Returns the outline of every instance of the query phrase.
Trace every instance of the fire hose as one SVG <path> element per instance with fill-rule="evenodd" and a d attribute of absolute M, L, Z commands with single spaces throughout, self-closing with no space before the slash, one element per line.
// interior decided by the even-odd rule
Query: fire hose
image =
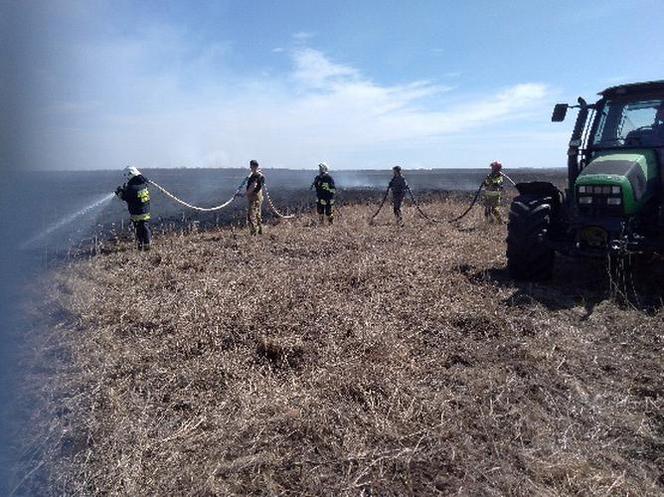
<path fill-rule="evenodd" d="M 154 185 L 157 188 L 165 195 L 180 204 L 191 209 L 203 212 L 209 212 L 221 210 L 231 204 L 239 194 L 240 189 L 244 183 L 243 181 L 230 199 L 222 204 L 212 207 L 205 208 L 193 205 L 179 198 L 152 180 L 148 180 L 150 184 Z"/>
<path fill-rule="evenodd" d="M 263 189 L 265 192 L 266 199 L 270 208 L 274 214 L 278 217 L 282 219 L 290 219 L 296 217 L 293 215 L 285 215 L 279 212 L 274 205 L 272 201 L 268 191 L 265 185 L 264 184 Z"/>
<path fill-rule="evenodd" d="M 389 186 L 386 190 L 382 200 L 377 210 L 371 217 L 369 222 L 372 223 L 374 219 L 380 212 L 383 206 L 384 205 L 389 193 L 390 188 Z"/>
<path fill-rule="evenodd" d="M 437 221 L 431 218 L 425 213 L 423 211 L 420 207 L 410 187 L 407 187 L 411 200 L 415 206 L 419 214 L 424 218 L 435 223 L 439 221 Z"/>
<path fill-rule="evenodd" d="M 238 187 L 230 199 L 222 204 L 212 207 L 200 207 L 189 203 L 179 198 L 152 180 L 148 180 L 150 184 L 154 185 L 158 189 L 165 195 L 181 205 L 194 210 L 202 212 L 209 212 L 221 210 L 230 205 L 237 197 L 241 195 L 240 191 L 242 187 L 246 182 L 248 178 L 245 178 Z M 277 210 L 273 203 L 266 187 L 264 186 L 265 195 L 269 206 L 272 211 L 278 218 L 289 219 L 295 217 L 292 215 L 284 215 Z"/>
<path fill-rule="evenodd" d="M 482 182 L 479 187 L 469 207 L 459 216 L 455 218 L 447 220 L 450 224 L 460 220 L 470 212 L 477 202 L 484 186 L 484 182 Z M 436 220 L 431 218 L 422 210 L 413 193 L 409 186 L 407 188 L 409 195 L 419 214 L 424 218 L 432 222 L 439 222 Z M 388 187 L 378 209 L 370 219 L 370 224 L 375 217 L 379 214 L 386 200 L 389 193 L 389 187 Z M 510 182 L 514 187 L 517 184 L 507 175 L 501 172 L 500 174 Z"/>
<path fill-rule="evenodd" d="M 500 174 L 509 181 L 512 185 L 512 186 L 516 186 L 516 184 L 510 177 L 505 174 L 501 172 Z"/>
<path fill-rule="evenodd" d="M 413 193 L 409 186 L 407 190 L 410 196 L 412 202 L 419 214 L 424 218 L 432 222 L 439 222 L 429 217 L 423 210 L 422 210 Z M 378 208 L 376 212 L 372 215 L 370 219 L 370 223 L 372 223 L 374 218 L 379 214 L 386 201 L 389 194 L 390 187 L 388 187 Z"/>
<path fill-rule="evenodd" d="M 478 189 L 469 207 L 459 216 L 455 218 L 448 220 L 448 222 L 453 223 L 460 220 L 461 219 L 467 215 L 472 209 L 475 205 L 477 201 L 479 198 L 481 192 L 484 185 L 483 186 L 483 182 Z"/>
<path fill-rule="evenodd" d="M 459 216 L 455 218 L 447 221 L 451 223 L 458 221 L 467 215 L 477 202 L 479 198 L 481 192 L 484 185 L 484 181 L 479 187 L 469 207 Z M 516 184 L 510 177 L 505 174 L 501 172 L 500 174 L 510 182 L 514 187 Z"/>

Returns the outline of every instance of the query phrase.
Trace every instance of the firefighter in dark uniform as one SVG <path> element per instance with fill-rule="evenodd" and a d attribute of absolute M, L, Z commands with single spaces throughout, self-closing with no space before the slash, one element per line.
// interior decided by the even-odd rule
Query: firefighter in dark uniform
<path fill-rule="evenodd" d="M 393 172 L 393 177 L 389 183 L 388 188 L 392 193 L 393 209 L 397 224 L 401 225 L 403 224 L 402 211 L 402 205 L 407 191 L 409 187 L 405 179 L 402 174 L 402 169 L 399 165 L 392 168 Z"/>
<path fill-rule="evenodd" d="M 248 204 L 247 219 L 251 235 L 262 234 L 262 214 L 261 216 L 263 197 L 263 187 L 265 182 L 265 178 L 259 168 L 259 163 L 255 160 L 250 160 L 250 174 L 247 178 L 246 189 L 246 193 Z"/>
<path fill-rule="evenodd" d="M 491 223 L 495 221 L 502 224 L 503 220 L 498 209 L 501 201 L 504 180 L 502 172 L 502 163 L 495 161 L 490 164 L 491 171 L 485 179 L 483 183 L 484 189 L 484 213 L 486 221 Z"/>
<path fill-rule="evenodd" d="M 331 225 L 333 222 L 334 216 L 333 212 L 334 200 L 334 196 L 336 192 L 334 180 L 330 174 L 328 166 L 324 163 L 318 164 L 319 174 L 316 176 L 312 185 L 315 188 L 317 200 L 316 205 L 321 225 L 324 225 L 326 216 Z"/>
<path fill-rule="evenodd" d="M 148 181 L 136 167 L 126 167 L 124 173 L 127 182 L 116 189 L 115 193 L 119 198 L 127 203 L 130 217 L 135 229 L 138 250 L 149 250 L 151 244 L 152 236 L 149 224 L 150 216 L 150 193 L 148 189 Z"/>

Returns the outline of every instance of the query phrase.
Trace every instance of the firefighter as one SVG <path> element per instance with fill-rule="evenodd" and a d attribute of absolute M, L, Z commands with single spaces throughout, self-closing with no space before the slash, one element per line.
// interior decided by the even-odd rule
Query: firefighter
<path fill-rule="evenodd" d="M 116 189 L 115 193 L 119 198 L 127 203 L 131 221 L 134 225 L 138 250 L 148 251 L 150 248 L 152 237 L 151 231 L 149 226 L 150 214 L 150 193 L 148 189 L 148 181 L 137 168 L 129 166 L 124 169 L 124 175 L 127 181 L 124 185 L 120 186 Z"/>
<path fill-rule="evenodd" d="M 398 225 L 403 225 L 402 210 L 401 210 L 404 198 L 409 187 L 405 179 L 402 174 L 402 169 L 399 165 L 392 167 L 393 177 L 389 183 L 388 188 L 392 192 L 393 210 Z"/>
<path fill-rule="evenodd" d="M 319 173 L 315 178 L 312 187 L 315 188 L 317 200 L 316 205 L 321 225 L 324 225 L 325 221 L 326 216 L 330 224 L 333 224 L 334 217 L 333 213 L 334 197 L 336 192 L 334 180 L 330 174 L 328 166 L 324 163 L 318 164 Z"/>
<path fill-rule="evenodd" d="M 491 171 L 487 176 L 483 182 L 484 192 L 484 211 L 485 219 L 491 223 L 495 221 L 502 224 L 503 220 L 498 209 L 500 205 L 504 179 L 502 172 L 502 165 L 499 161 L 495 161 L 490 164 Z"/>
<path fill-rule="evenodd" d="M 251 160 L 249 164 L 250 166 L 250 174 L 247 178 L 246 189 L 246 193 L 248 204 L 247 219 L 251 235 L 262 234 L 262 216 L 261 216 L 263 197 L 263 187 L 265 182 L 265 178 L 259 168 L 259 163 L 255 160 Z"/>

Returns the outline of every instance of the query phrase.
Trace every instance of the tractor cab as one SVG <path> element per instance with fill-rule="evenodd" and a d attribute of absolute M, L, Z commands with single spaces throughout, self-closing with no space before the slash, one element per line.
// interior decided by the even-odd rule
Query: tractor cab
<path fill-rule="evenodd" d="M 643 86 L 639 90 L 632 85 L 609 89 L 602 92 L 603 98 L 594 105 L 594 117 L 588 130 L 588 137 L 574 191 L 581 212 L 596 212 L 600 214 L 603 206 L 608 214 L 617 213 L 627 216 L 636 215 L 648 207 L 648 203 L 655 198 L 661 186 L 660 166 L 664 148 L 664 87 L 657 93 L 652 84 Z M 593 205 L 594 197 L 586 194 L 596 192 L 587 188 L 595 183 L 599 186 L 612 186 L 611 192 L 606 199 L 598 198 L 597 205 Z M 608 188 L 601 188 L 602 196 L 608 193 Z M 616 197 L 619 187 L 621 195 Z M 622 203 L 622 209 L 617 208 Z"/>
<path fill-rule="evenodd" d="M 598 256 L 637 253 L 664 253 L 664 102 L 664 80 L 611 87 L 599 93 L 600 99 L 591 105 L 579 97 L 578 105 L 556 104 L 551 121 L 558 122 L 565 120 L 568 109 L 575 108 L 579 110 L 567 153 L 568 165 L 568 183 L 564 193 L 551 184 L 527 183 L 517 185 L 520 194 L 512 204 L 508 229 L 508 265 L 514 276 L 526 279 L 544 279 L 550 274 L 549 261 L 544 269 L 532 271 L 526 267 L 529 263 L 523 259 L 525 253 L 546 254 L 545 261 L 552 260 L 556 251 L 573 256 Z M 535 218 L 533 209 L 547 210 L 547 220 L 539 219 L 536 239 L 529 235 Z"/>
<path fill-rule="evenodd" d="M 602 98 L 594 104 L 585 106 L 591 111 L 586 118 L 581 111 L 578 117 L 585 119 L 583 139 L 577 153 L 578 163 L 571 161 L 570 185 L 568 191 L 568 211 L 570 215 L 570 230 L 574 232 L 576 249 L 590 254 L 594 252 L 601 255 L 609 248 L 637 248 L 636 239 L 655 238 L 662 232 L 656 231 L 663 225 L 662 212 L 662 173 L 660 169 L 664 155 L 664 81 L 611 87 L 600 93 Z M 624 236 L 631 230 L 636 238 L 631 240 Z"/>

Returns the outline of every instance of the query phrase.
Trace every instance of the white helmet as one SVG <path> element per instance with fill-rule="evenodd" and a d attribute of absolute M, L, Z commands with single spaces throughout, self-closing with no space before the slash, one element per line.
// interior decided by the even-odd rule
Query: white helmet
<path fill-rule="evenodd" d="M 318 165 L 319 171 L 321 173 L 327 173 L 329 169 L 326 163 L 323 162 Z"/>
<path fill-rule="evenodd" d="M 142 175 L 141 174 L 141 172 L 135 167 L 131 166 L 127 166 L 124 170 L 123 172 L 126 179 L 129 180 L 136 176 Z"/>

